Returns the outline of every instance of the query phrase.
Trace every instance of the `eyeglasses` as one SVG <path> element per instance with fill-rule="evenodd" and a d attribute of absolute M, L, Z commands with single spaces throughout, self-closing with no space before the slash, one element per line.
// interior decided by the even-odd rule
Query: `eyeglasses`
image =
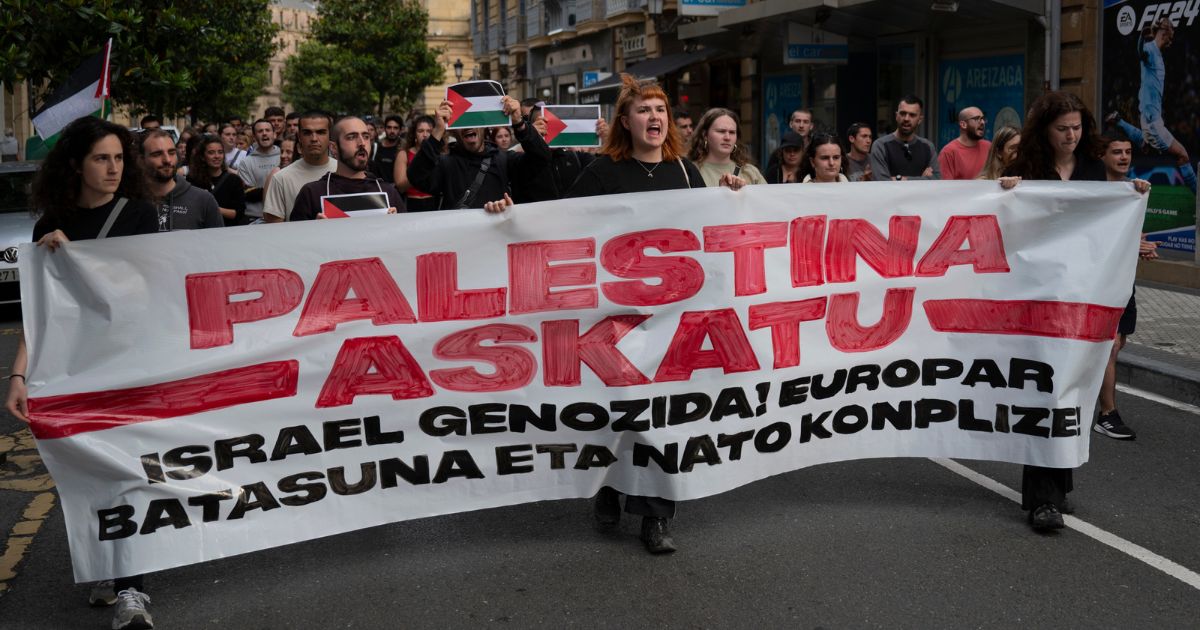
<path fill-rule="evenodd" d="M 903 147 L 904 155 L 908 161 L 911 161 L 915 158 L 908 144 L 904 144 Z"/>
<path fill-rule="evenodd" d="M 987 118 L 984 116 L 975 116 L 977 117 L 972 117 L 967 119 L 968 121 L 977 122 L 986 122 Z"/>

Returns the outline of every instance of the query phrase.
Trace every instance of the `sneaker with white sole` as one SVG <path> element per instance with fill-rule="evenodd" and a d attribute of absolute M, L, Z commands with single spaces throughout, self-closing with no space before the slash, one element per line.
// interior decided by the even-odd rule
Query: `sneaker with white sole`
<path fill-rule="evenodd" d="M 1093 426 L 1093 430 L 1114 439 L 1128 440 L 1132 440 L 1136 438 L 1135 432 L 1126 425 L 1122 420 L 1118 411 L 1114 409 L 1113 411 L 1107 414 L 1101 414 Z"/>
<path fill-rule="evenodd" d="M 150 603 L 150 597 L 134 588 L 120 591 L 117 595 L 118 599 L 114 616 L 111 626 L 112 630 L 148 630 L 153 628 L 152 618 L 146 606 Z"/>
<path fill-rule="evenodd" d="M 113 605 L 117 600 L 117 596 L 112 579 L 93 583 L 89 596 L 89 605 L 95 607 L 105 607 Z"/>

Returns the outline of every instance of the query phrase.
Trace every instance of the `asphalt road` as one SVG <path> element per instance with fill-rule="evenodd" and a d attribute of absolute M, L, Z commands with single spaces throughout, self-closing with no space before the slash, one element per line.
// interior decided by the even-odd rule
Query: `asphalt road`
<path fill-rule="evenodd" d="M 764 480 L 727 493 L 683 504 L 674 528 L 680 552 L 660 558 L 645 554 L 637 540 L 637 522 L 627 515 L 618 533 L 602 534 L 592 529 L 589 504 L 582 500 L 546 502 L 400 523 L 154 574 L 147 581 L 157 628 L 472 628 L 476 627 L 681 628 L 1194 628 L 1200 625 L 1200 415 L 1126 394 L 1119 397 L 1123 415 L 1138 432 L 1137 442 L 1119 442 L 1095 435 L 1091 462 L 1077 471 L 1074 499 L 1081 524 L 1048 536 L 1031 533 L 1016 503 L 934 461 L 919 459 L 870 460 L 819 466 Z M 56 502 L 43 521 L 36 519 L 39 476 L 21 456 L 31 453 L 0 438 L 0 450 L 11 449 L 0 476 L 0 537 L 6 549 L 0 569 L 0 628 L 108 628 L 111 612 L 86 606 L 87 587 L 73 584 L 61 510 Z M 960 462 L 1010 489 L 1019 487 L 1020 467 L 1008 463 Z M 0 374 L 6 374 L 15 350 L 17 322 L 0 323 Z M 23 426 L 6 414 L 0 420 L 0 436 L 13 436 Z M 32 541 L 11 575 L 5 572 L 17 546 Z M 1108 543 L 1080 532 L 1095 527 Z M 1157 555 L 1145 559 L 1134 546 Z"/>

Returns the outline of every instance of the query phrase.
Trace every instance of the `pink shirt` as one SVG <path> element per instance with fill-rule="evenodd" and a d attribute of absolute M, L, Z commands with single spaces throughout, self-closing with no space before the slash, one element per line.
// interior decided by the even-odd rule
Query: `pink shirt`
<path fill-rule="evenodd" d="M 989 140 L 981 140 L 973 147 L 968 147 L 964 145 L 956 138 L 943 147 L 938 157 L 942 180 L 968 180 L 977 178 L 985 164 L 991 144 Z"/>

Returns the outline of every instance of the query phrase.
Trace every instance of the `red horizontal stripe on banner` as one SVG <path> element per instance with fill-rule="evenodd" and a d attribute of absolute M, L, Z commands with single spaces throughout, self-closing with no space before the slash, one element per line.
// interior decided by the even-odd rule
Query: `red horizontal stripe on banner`
<path fill-rule="evenodd" d="M 1114 338 L 1119 320 L 1124 309 L 1085 303 L 1027 300 L 1012 301 L 969 299 L 929 300 L 923 305 L 932 328 L 941 332 L 1026 335 L 1094 341 L 1108 341 Z"/>
<path fill-rule="evenodd" d="M 244 404 L 293 396 L 297 393 L 298 361 L 290 360 L 265 363 L 217 372 L 165 383 L 126 389 L 70 394 L 28 400 L 32 431 L 38 439 L 52 439 L 154 420 L 171 418 Z"/>

